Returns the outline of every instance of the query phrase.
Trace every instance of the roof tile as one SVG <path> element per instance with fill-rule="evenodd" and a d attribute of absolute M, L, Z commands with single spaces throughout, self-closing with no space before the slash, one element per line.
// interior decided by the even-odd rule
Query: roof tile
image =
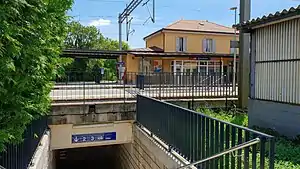
<path fill-rule="evenodd" d="M 195 31 L 208 32 L 227 33 L 234 33 L 234 28 L 229 27 L 221 25 L 216 23 L 210 22 L 206 20 L 179 20 L 174 23 L 171 24 L 164 28 L 164 29 L 169 30 L 167 29 L 176 30 L 180 30 Z"/>
<path fill-rule="evenodd" d="M 258 17 L 255 19 L 250 20 L 245 22 L 241 24 L 236 25 L 239 29 L 244 28 L 248 28 L 248 29 L 254 26 L 267 23 L 270 22 L 275 21 L 297 15 L 300 15 L 300 5 L 296 7 L 292 7 L 289 9 L 284 9 L 280 12 L 281 11 L 277 11 L 277 12 L 273 14 L 269 14 L 268 16 L 265 15 L 261 17 Z"/>

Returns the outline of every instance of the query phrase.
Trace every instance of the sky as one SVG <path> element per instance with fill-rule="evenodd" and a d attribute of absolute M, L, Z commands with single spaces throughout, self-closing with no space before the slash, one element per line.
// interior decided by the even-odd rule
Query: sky
<path fill-rule="evenodd" d="M 144 37 L 155 31 L 160 29 L 180 19 L 197 20 L 206 20 L 227 26 L 230 26 L 234 24 L 234 12 L 228 9 L 235 6 L 239 7 L 239 0 L 155 0 L 155 23 L 148 19 L 153 16 L 153 0 L 149 0 L 147 4 L 143 6 L 142 4 L 148 0 L 144 0 L 141 5 L 132 12 L 131 17 L 133 17 L 131 27 L 131 32 L 128 42 L 131 48 L 140 48 L 145 47 Z M 117 18 L 119 13 L 123 11 L 126 6 L 132 0 L 74 0 L 75 2 L 72 8 L 68 13 L 73 18 L 72 20 L 78 21 L 84 25 L 91 25 L 96 26 L 105 37 L 107 37 L 118 40 L 119 30 Z M 300 0 L 251 0 L 251 18 L 255 18 L 272 13 L 300 5 Z M 122 39 L 126 42 L 125 27 L 125 22 L 122 26 Z"/>

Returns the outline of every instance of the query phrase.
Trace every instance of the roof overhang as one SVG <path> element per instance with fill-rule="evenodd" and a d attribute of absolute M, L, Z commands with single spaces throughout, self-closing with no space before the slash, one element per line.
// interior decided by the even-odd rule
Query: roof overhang
<path fill-rule="evenodd" d="M 163 29 L 159 29 L 159 30 L 154 32 L 143 38 L 145 40 L 146 40 L 154 36 L 155 36 L 160 33 L 169 31 L 174 32 L 181 32 L 196 33 L 200 33 L 213 34 L 228 35 L 234 35 L 234 32 L 231 33 L 231 32 L 209 31 L 200 31 L 196 30 L 180 29 L 175 29 L 165 28 L 161 28 Z M 239 33 L 237 30 L 236 34 L 238 35 Z"/>
<path fill-rule="evenodd" d="M 119 57 L 121 55 L 125 55 L 129 52 L 125 51 L 117 51 L 99 50 L 94 50 L 86 49 L 88 50 L 82 49 L 67 49 L 62 51 L 61 57 L 78 58 L 87 58 L 104 59 L 115 59 Z"/>
<path fill-rule="evenodd" d="M 195 53 L 177 52 L 128 52 L 131 54 L 135 56 L 136 57 L 162 57 L 166 58 L 171 57 L 182 57 L 195 58 L 199 58 L 197 59 L 202 60 L 201 58 L 203 58 L 205 61 L 205 58 L 221 57 L 228 58 L 233 58 L 233 54 L 227 54 L 209 53 Z"/>
<path fill-rule="evenodd" d="M 261 27 L 263 27 L 274 24 L 298 18 L 300 18 L 300 4 L 297 8 L 293 8 L 293 7 L 288 10 L 286 10 L 286 9 L 281 12 L 277 12 L 274 14 L 269 14 L 268 16 L 264 16 L 260 18 L 253 19 L 246 22 L 235 25 L 233 26 L 235 27 L 243 32 L 250 32 L 255 29 L 257 29 Z"/>
<path fill-rule="evenodd" d="M 143 40 L 146 40 L 160 33 L 165 29 L 163 28 L 161 29 L 160 29 L 150 34 L 143 38 Z"/>

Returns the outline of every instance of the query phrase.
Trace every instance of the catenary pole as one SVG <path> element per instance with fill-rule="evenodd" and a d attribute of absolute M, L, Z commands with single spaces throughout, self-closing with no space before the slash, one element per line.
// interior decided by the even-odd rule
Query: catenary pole
<path fill-rule="evenodd" d="M 238 92 L 239 97 L 238 104 L 240 108 L 247 108 L 248 104 L 249 87 L 249 83 L 250 65 L 249 66 L 250 54 L 249 50 L 250 48 L 250 34 L 248 33 L 240 32 L 239 35 L 240 46 L 239 47 L 240 51 L 239 52 L 239 77 L 238 79 L 239 83 Z M 240 23 L 242 23 L 248 20 L 250 20 L 251 6 L 251 0 L 240 0 Z"/>

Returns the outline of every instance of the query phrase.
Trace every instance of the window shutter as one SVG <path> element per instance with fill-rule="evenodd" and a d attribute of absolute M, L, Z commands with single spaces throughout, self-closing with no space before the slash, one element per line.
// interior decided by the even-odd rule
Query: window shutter
<path fill-rule="evenodd" d="M 183 52 L 186 52 L 187 50 L 187 38 L 185 38 L 187 37 L 183 38 Z"/>
<path fill-rule="evenodd" d="M 212 42 L 212 52 L 215 53 L 216 51 L 216 40 L 213 39 Z"/>
<path fill-rule="evenodd" d="M 202 48 L 204 54 L 206 51 L 206 39 L 203 39 L 202 42 L 203 50 Z"/>
<path fill-rule="evenodd" d="M 178 41 L 180 41 L 178 37 L 176 39 L 176 51 L 178 52 L 180 48 L 180 42 Z"/>

